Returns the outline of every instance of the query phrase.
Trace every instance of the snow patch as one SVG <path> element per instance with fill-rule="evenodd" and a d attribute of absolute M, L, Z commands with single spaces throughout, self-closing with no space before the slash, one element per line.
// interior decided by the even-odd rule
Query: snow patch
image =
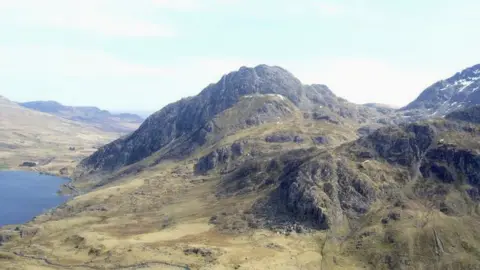
<path fill-rule="evenodd" d="M 480 77 L 473 77 L 468 80 L 464 79 L 463 79 L 456 82 L 457 85 L 462 85 L 462 87 L 460 88 L 458 92 L 462 92 L 476 80 L 480 78 Z"/>

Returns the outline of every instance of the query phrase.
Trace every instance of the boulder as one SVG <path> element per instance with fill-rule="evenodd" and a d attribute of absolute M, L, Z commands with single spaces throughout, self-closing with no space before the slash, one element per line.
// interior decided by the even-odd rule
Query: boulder
<path fill-rule="evenodd" d="M 323 136 L 319 136 L 314 138 L 314 142 L 317 144 L 322 144 L 320 145 L 327 144 L 328 144 L 328 140 L 329 141 L 327 137 Z"/>
<path fill-rule="evenodd" d="M 16 234 L 15 232 L 6 230 L 4 231 L 0 231 L 0 246 L 4 243 L 5 243 L 13 239 Z"/>
<path fill-rule="evenodd" d="M 36 167 L 37 165 L 37 163 L 36 162 L 26 161 L 24 162 L 19 166 L 24 167 Z"/>
<path fill-rule="evenodd" d="M 65 167 L 59 170 L 59 172 L 60 174 L 66 176 L 64 175 L 69 175 L 69 169 L 66 167 Z"/>
<path fill-rule="evenodd" d="M 281 143 L 292 142 L 294 138 L 292 135 L 288 134 L 276 133 L 278 134 L 273 134 L 266 137 L 265 140 L 266 142 L 273 143 Z"/>
<path fill-rule="evenodd" d="M 304 142 L 304 140 L 301 136 L 289 133 L 283 132 L 279 132 L 270 135 L 265 138 L 265 141 L 269 143 L 284 143 L 291 142 L 300 143 Z"/>
<path fill-rule="evenodd" d="M 223 147 L 213 151 L 207 155 L 200 158 L 194 169 L 196 173 L 205 173 L 216 168 L 219 164 L 225 164 L 229 159 L 231 155 L 231 150 L 227 147 Z"/>

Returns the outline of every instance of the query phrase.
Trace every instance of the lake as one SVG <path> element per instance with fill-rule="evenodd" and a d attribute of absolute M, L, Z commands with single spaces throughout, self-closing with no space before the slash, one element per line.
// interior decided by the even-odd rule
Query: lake
<path fill-rule="evenodd" d="M 45 175 L 32 172 L 12 171 L 0 171 L 0 226 L 25 223 L 48 210 L 56 207 L 67 201 L 69 197 L 56 194 L 62 184 L 68 183 L 68 179 Z"/>

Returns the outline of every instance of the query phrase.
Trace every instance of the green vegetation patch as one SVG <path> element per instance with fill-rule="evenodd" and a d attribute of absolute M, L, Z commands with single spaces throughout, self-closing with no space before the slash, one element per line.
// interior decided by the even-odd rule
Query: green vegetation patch
<path fill-rule="evenodd" d="M 9 166 L 7 164 L 0 163 L 0 172 L 1 170 L 5 170 L 9 169 Z"/>

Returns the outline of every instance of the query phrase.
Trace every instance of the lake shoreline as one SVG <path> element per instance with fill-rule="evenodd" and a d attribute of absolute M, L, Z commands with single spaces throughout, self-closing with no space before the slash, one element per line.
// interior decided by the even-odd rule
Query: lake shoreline
<path fill-rule="evenodd" d="M 39 216 L 54 210 L 63 205 L 78 195 L 75 189 L 72 189 L 70 178 L 62 177 L 29 170 L 4 170 L 0 172 L 0 180 L 5 180 L 0 182 L 0 190 L 4 192 L 5 196 L 0 196 L 0 230 L 6 226 L 11 225 L 16 226 L 26 224 L 30 222 Z M 72 192 L 68 194 L 62 190 L 66 188 Z M 14 177 L 16 181 L 10 181 L 9 177 Z M 38 179 L 38 177 L 44 178 L 46 179 Z"/>

